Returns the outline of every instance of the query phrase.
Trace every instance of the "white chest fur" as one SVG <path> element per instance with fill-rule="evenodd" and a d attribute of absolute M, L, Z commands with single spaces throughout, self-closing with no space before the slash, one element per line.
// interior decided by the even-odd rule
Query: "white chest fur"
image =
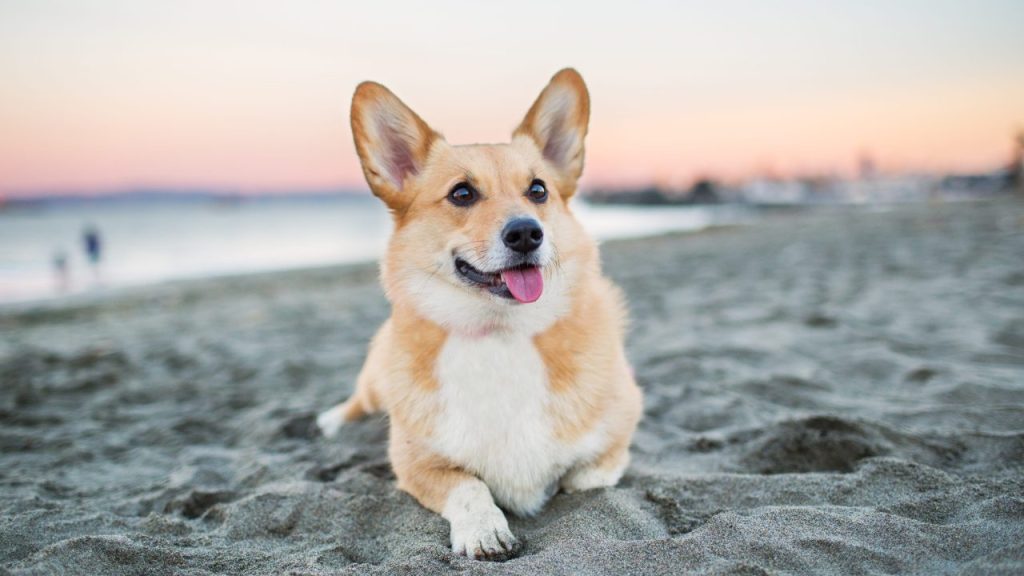
<path fill-rule="evenodd" d="M 575 463 L 596 453 L 600 441 L 597 432 L 572 445 L 560 442 L 555 436 L 551 411 L 552 403 L 545 366 L 530 337 L 525 335 L 493 334 L 479 338 L 450 335 L 438 359 L 437 375 L 441 388 L 441 409 L 435 430 L 435 449 L 485 482 L 498 504 L 518 514 L 528 515 L 537 512 L 556 488 L 558 479 Z"/>

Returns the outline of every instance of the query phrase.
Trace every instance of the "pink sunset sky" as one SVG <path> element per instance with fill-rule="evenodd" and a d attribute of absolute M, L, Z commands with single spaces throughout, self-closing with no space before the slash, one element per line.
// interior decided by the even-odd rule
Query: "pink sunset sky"
<path fill-rule="evenodd" d="M 432 2 L 106 1 L 0 0 L 0 194 L 15 196 L 94 192 L 139 187 L 217 188 L 248 192 L 364 187 L 348 128 L 348 100 L 357 82 L 369 78 L 385 83 L 453 143 L 505 141 L 547 79 L 561 67 L 576 66 L 590 85 L 593 108 L 584 186 L 685 185 L 699 176 L 738 179 L 764 174 L 854 173 L 858 156 L 868 154 L 883 171 L 965 171 L 994 169 L 1010 161 L 1012 136 L 1024 125 L 1024 1 L 793 2 Z"/>

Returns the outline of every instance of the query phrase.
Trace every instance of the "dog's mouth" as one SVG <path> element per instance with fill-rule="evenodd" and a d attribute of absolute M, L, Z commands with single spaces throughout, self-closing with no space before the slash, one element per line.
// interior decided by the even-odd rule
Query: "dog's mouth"
<path fill-rule="evenodd" d="M 543 277 L 540 267 L 527 264 L 521 264 L 494 272 L 484 272 L 470 265 L 465 259 L 455 257 L 455 268 L 460 277 L 469 283 L 488 290 L 492 294 L 504 298 L 513 299 L 521 303 L 532 303 L 539 299 L 543 291 Z"/>

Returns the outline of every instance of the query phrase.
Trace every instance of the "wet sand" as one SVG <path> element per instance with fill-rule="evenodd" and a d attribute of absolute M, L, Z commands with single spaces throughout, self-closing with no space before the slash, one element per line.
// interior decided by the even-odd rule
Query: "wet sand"
<path fill-rule="evenodd" d="M 633 463 L 619 487 L 556 497 L 538 517 L 510 522 L 529 543 L 524 556 L 503 564 L 479 563 L 450 554 L 446 522 L 395 489 L 386 457 L 386 422 L 379 417 L 344 428 L 337 440 L 324 440 L 311 427 L 315 412 L 346 397 L 361 363 L 367 341 L 388 311 L 371 265 L 177 283 L 54 304 L 0 308 L 0 574 L 485 574 L 719 574 L 816 573 L 1024 574 L 1024 203 L 1008 201 L 900 207 L 884 213 L 847 209 L 774 215 L 753 226 L 610 243 L 603 248 L 606 271 L 627 291 L 634 320 L 627 348 L 646 396 L 646 412 L 633 444 Z"/>

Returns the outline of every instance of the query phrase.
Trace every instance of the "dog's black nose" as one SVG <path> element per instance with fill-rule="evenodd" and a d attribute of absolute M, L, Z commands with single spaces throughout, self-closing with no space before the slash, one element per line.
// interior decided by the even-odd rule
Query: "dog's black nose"
<path fill-rule="evenodd" d="M 531 218 L 518 218 L 508 223 L 505 227 L 502 233 L 502 238 L 505 245 L 512 250 L 525 254 L 533 251 L 541 246 L 543 239 L 543 231 L 539 223 L 535 220 Z"/>

